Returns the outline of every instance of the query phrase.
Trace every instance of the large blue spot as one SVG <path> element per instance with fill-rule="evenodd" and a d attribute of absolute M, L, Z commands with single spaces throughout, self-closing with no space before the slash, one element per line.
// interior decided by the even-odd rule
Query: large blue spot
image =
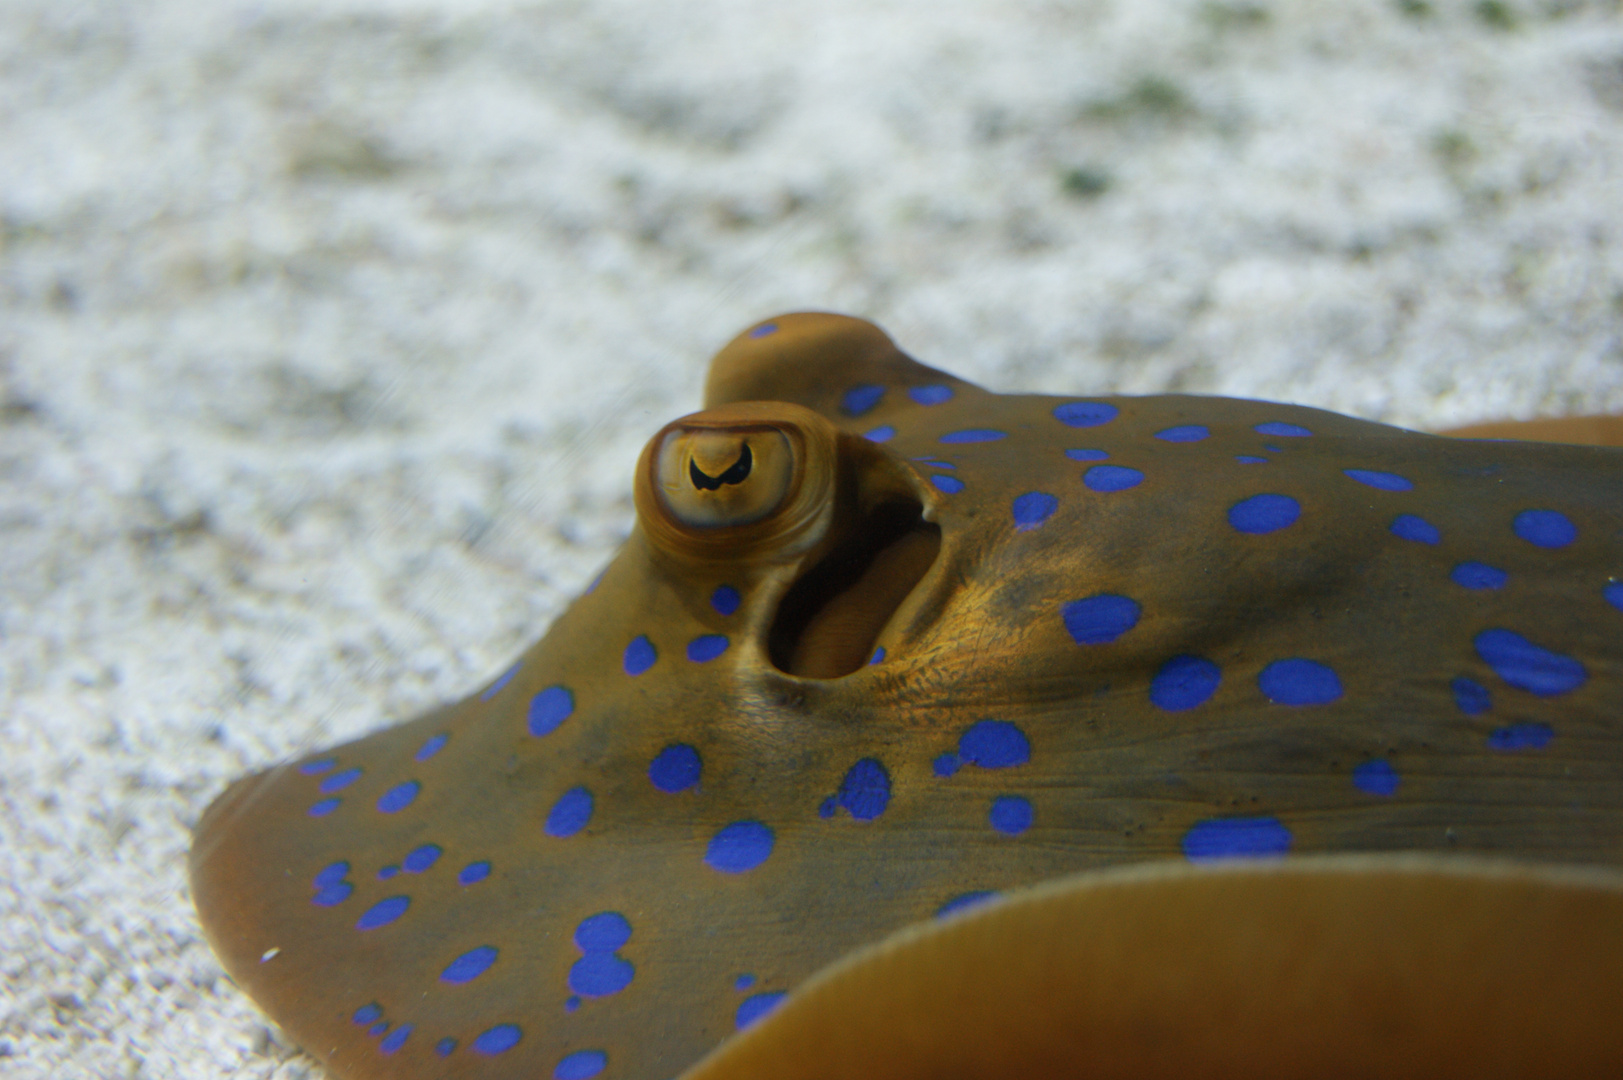
<path fill-rule="evenodd" d="M 1607 602 L 1619 610 L 1623 610 L 1623 582 L 1612 582 L 1603 587 L 1602 594 Z"/>
<path fill-rule="evenodd" d="M 603 911 L 587 917 L 578 924 L 573 936 L 574 944 L 585 954 L 612 953 L 623 947 L 629 940 L 633 929 L 623 914 L 613 911 Z"/>
<path fill-rule="evenodd" d="M 414 756 L 414 760 L 421 762 L 429 759 L 436 755 L 447 744 L 449 736 L 445 733 L 439 733 L 427 740 Z"/>
<path fill-rule="evenodd" d="M 1343 474 L 1366 486 L 1387 491 L 1407 491 L 1413 489 L 1413 483 L 1406 478 L 1396 474 L 1362 469 L 1345 469 Z"/>
<path fill-rule="evenodd" d="M 1508 574 L 1504 571 L 1480 562 L 1469 561 L 1457 564 L 1450 572 L 1450 580 L 1463 587 L 1474 590 L 1496 590 L 1502 588 L 1508 580 Z"/>
<path fill-rule="evenodd" d="M 1143 481 L 1144 475 L 1142 471 L 1130 467 L 1111 465 L 1098 465 L 1090 468 L 1083 476 L 1083 483 L 1091 490 L 1102 493 L 1108 493 L 1131 489 Z"/>
<path fill-rule="evenodd" d="M 313 887 L 319 889 L 342 882 L 351 869 L 349 861 L 339 861 L 328 865 L 316 874 L 313 879 Z"/>
<path fill-rule="evenodd" d="M 379 901 L 360 916 L 355 928 L 359 930 L 369 930 L 393 923 L 403 915 L 411 903 L 408 896 L 396 896 Z"/>
<path fill-rule="evenodd" d="M 657 653 L 654 645 L 646 635 L 639 635 L 628 644 L 623 653 L 623 669 L 628 675 L 637 676 L 651 668 L 657 659 Z"/>
<path fill-rule="evenodd" d="M 480 694 L 479 701 L 489 701 L 510 683 L 522 667 L 522 660 L 511 666 Z"/>
<path fill-rule="evenodd" d="M 1099 426 L 1113 420 L 1120 412 L 1116 406 L 1102 402 L 1079 401 L 1059 405 L 1053 411 L 1054 417 L 1071 428 L 1083 428 Z"/>
<path fill-rule="evenodd" d="M 1566 516 L 1556 511 L 1540 509 L 1531 509 L 1520 512 L 1513 521 L 1513 530 L 1516 536 L 1534 545 L 1546 548 L 1558 548 L 1570 545 L 1576 538 L 1578 530 Z"/>
<path fill-rule="evenodd" d="M 1440 541 L 1440 532 L 1436 527 L 1421 517 L 1411 514 L 1401 514 L 1393 519 L 1390 528 L 1391 533 L 1399 538 L 1436 546 Z"/>
<path fill-rule="evenodd" d="M 1366 793 L 1379 796 L 1390 796 L 1395 793 L 1401 780 L 1389 762 L 1383 759 L 1367 760 L 1354 768 L 1352 780 L 1355 786 L 1360 790 Z"/>
<path fill-rule="evenodd" d="M 455 958 L 443 971 L 439 981 L 455 984 L 464 984 L 471 981 L 489 969 L 497 959 L 498 951 L 495 947 L 486 945 L 475 948 Z"/>
<path fill-rule="evenodd" d="M 574 701 L 571 691 L 561 686 L 554 686 L 543 690 L 532 699 L 528 712 L 528 729 L 531 735 L 538 737 L 545 736 L 558 728 L 574 711 Z"/>
<path fill-rule="evenodd" d="M 1068 449 L 1064 451 L 1066 457 L 1071 460 L 1078 461 L 1095 461 L 1104 460 L 1109 457 L 1109 453 L 1101 449 L 1078 448 L 1076 449 Z"/>
<path fill-rule="evenodd" d="M 865 414 L 877 404 L 885 392 L 885 387 L 872 384 L 863 384 L 849 388 L 842 396 L 841 409 L 845 414 L 853 417 Z"/>
<path fill-rule="evenodd" d="M 938 441 L 944 444 L 966 444 L 996 441 L 1006 438 L 1007 434 L 1001 430 L 976 428 L 959 430 L 943 434 Z"/>
<path fill-rule="evenodd" d="M 1464 677 L 1453 679 L 1450 685 L 1457 707 L 1466 715 L 1478 715 L 1491 709 L 1491 695 L 1488 689 L 1475 681 Z"/>
<path fill-rule="evenodd" d="M 935 913 L 935 917 L 942 918 L 955 913 L 969 909 L 997 898 L 999 894 L 992 890 L 977 890 L 960 894 L 950 899 L 939 907 Z"/>
<path fill-rule="evenodd" d="M 331 794 L 348 787 L 360 778 L 363 770 L 359 767 L 351 767 L 340 772 L 332 774 L 320 782 L 319 789 L 323 794 Z"/>
<path fill-rule="evenodd" d="M 1015 498 L 1012 504 L 1012 514 L 1017 531 L 1028 531 L 1041 527 L 1058 508 L 1058 499 L 1051 494 L 1043 492 L 1027 492 Z"/>
<path fill-rule="evenodd" d="M 1509 685 L 1542 696 L 1554 696 L 1576 689 L 1587 680 L 1587 670 L 1577 659 L 1542 648 L 1516 632 L 1501 628 L 1484 630 L 1473 639 L 1477 655 Z"/>
<path fill-rule="evenodd" d="M 614 995 L 622 991 L 634 980 L 635 968 L 629 961 L 611 953 L 590 953 L 573 964 L 568 975 L 568 984 L 571 991 L 584 997 L 602 997 Z"/>
<path fill-rule="evenodd" d="M 733 586 L 723 584 L 717 587 L 712 594 L 710 602 L 714 610 L 724 616 L 730 616 L 737 610 L 741 602 L 741 595 Z"/>
<path fill-rule="evenodd" d="M 1012 722 L 991 719 L 975 722 L 959 739 L 959 756 L 980 768 L 995 769 L 1022 765 L 1030 760 L 1030 744 L 1025 734 Z M 939 767 L 936 772 L 941 775 Z"/>
<path fill-rule="evenodd" d="M 589 790 L 582 786 L 578 786 L 565 792 L 555 803 L 549 813 L 544 830 L 547 835 L 560 838 L 570 837 L 580 832 L 589 823 L 594 807 L 594 799 Z"/>
<path fill-rule="evenodd" d="M 315 817 L 325 816 L 336 810 L 343 801 L 337 797 L 331 797 L 317 802 L 311 805 L 307 812 L 308 816 Z"/>
<path fill-rule="evenodd" d="M 341 903 L 353 893 L 353 887 L 349 882 L 340 881 L 331 884 L 319 887 L 312 899 L 312 903 L 317 906 L 330 907 Z"/>
<path fill-rule="evenodd" d="M 379 1048 L 382 1054 L 390 1055 L 398 1051 L 413 1031 L 415 1026 L 408 1023 L 400 1026 L 386 1036 L 382 1041 Z"/>
<path fill-rule="evenodd" d="M 1202 441 L 1210 436 L 1210 430 L 1204 425 L 1193 424 L 1170 427 L 1155 433 L 1155 438 L 1170 442 L 1191 442 Z"/>
<path fill-rule="evenodd" d="M 1284 529 L 1298 520 L 1300 513 L 1299 503 L 1292 497 L 1280 494 L 1266 493 L 1253 496 L 1236 503 L 1228 510 L 1228 520 L 1233 528 L 1246 534 L 1261 535 Z"/>
<path fill-rule="evenodd" d="M 481 860 L 469 864 L 458 873 L 458 883 L 464 886 L 479 882 L 487 878 L 491 871 L 491 863 L 486 860 Z"/>
<path fill-rule="evenodd" d="M 650 780 L 659 790 L 669 793 L 676 793 L 687 790 L 697 784 L 701 776 L 702 762 L 698 751 L 688 744 L 672 744 L 663 748 L 650 764 L 648 772 Z"/>
<path fill-rule="evenodd" d="M 1253 429 L 1257 433 L 1269 436 L 1282 437 L 1308 437 L 1313 434 L 1310 430 L 1299 425 L 1277 421 L 1256 424 Z"/>
<path fill-rule="evenodd" d="M 1182 842 L 1183 853 L 1192 862 L 1205 862 L 1231 858 L 1258 858 L 1283 856 L 1290 849 L 1292 838 L 1290 830 L 1276 818 L 1271 817 L 1206 819 L 1195 824 L 1186 833 Z"/>
<path fill-rule="evenodd" d="M 773 1010 L 787 995 L 783 992 L 768 992 L 754 995 L 746 999 L 739 1005 L 735 1015 L 735 1028 L 741 1030 Z"/>
<path fill-rule="evenodd" d="M 882 425 L 867 432 L 864 437 L 871 442 L 880 443 L 887 442 L 895 436 L 896 430 L 892 425 Z"/>
<path fill-rule="evenodd" d="M 1220 683 L 1221 673 L 1219 666 L 1206 658 L 1186 654 L 1173 657 L 1164 663 L 1152 680 L 1150 691 L 1151 701 L 1162 710 L 1177 711 L 1195 708 L 1210 699 Z"/>
<path fill-rule="evenodd" d="M 1018 835 L 1026 831 L 1032 823 L 1033 813 L 1030 802 L 1021 796 L 1000 796 L 994 799 L 989 814 L 989 821 L 993 828 L 1002 833 L 1009 835 Z"/>
<path fill-rule="evenodd" d="M 835 798 L 836 805 L 844 807 L 856 820 L 867 821 L 878 818 L 887 808 L 891 793 L 890 778 L 882 763 L 872 758 L 859 760 L 848 771 Z"/>
<path fill-rule="evenodd" d="M 472 1048 L 478 1053 L 492 1056 L 507 1052 L 522 1039 L 522 1031 L 516 1024 L 499 1024 L 483 1032 L 473 1040 Z"/>
<path fill-rule="evenodd" d="M 1323 704 L 1339 699 L 1344 692 L 1338 677 L 1330 667 L 1318 662 L 1302 658 L 1288 658 L 1271 663 L 1258 674 L 1258 685 L 1268 699 L 1276 704 L 1299 706 Z"/>
<path fill-rule="evenodd" d="M 964 482 L 952 476 L 935 474 L 929 477 L 931 483 L 939 490 L 947 494 L 956 494 L 962 492 L 965 487 Z"/>
<path fill-rule="evenodd" d="M 908 396 L 917 404 L 931 406 L 946 402 L 954 396 L 954 391 L 950 386 L 939 384 L 913 387 L 908 390 Z"/>
<path fill-rule="evenodd" d="M 775 839 L 772 829 L 760 821 L 736 821 L 720 829 L 710 841 L 704 861 L 712 868 L 723 873 L 742 873 L 760 866 L 771 854 Z"/>
<path fill-rule="evenodd" d="M 553 1076 L 554 1080 L 589 1080 L 603 1071 L 607 1063 L 607 1054 L 601 1050 L 579 1050 L 562 1057 L 555 1068 Z"/>
<path fill-rule="evenodd" d="M 729 646 L 729 639 L 723 635 L 710 634 L 697 637 L 690 641 L 687 647 L 687 657 L 691 662 L 702 663 L 715 659 L 725 653 Z"/>
<path fill-rule="evenodd" d="M 428 843 L 414 848 L 403 860 L 404 869 L 408 872 L 415 873 L 421 873 L 432 867 L 443 853 L 443 849 L 438 844 Z"/>
<path fill-rule="evenodd" d="M 1553 739 L 1553 730 L 1549 725 L 1535 722 L 1521 722 L 1497 729 L 1488 736 L 1487 745 L 1490 749 L 1502 751 L 1514 751 L 1526 749 L 1542 749 Z"/>
<path fill-rule="evenodd" d="M 378 810 L 384 813 L 396 813 L 412 804 L 420 791 L 421 785 L 417 780 L 411 780 L 399 784 L 391 788 L 380 797 L 376 805 Z"/>
<path fill-rule="evenodd" d="M 1112 594 L 1099 594 L 1094 596 L 1067 603 L 1062 607 L 1062 617 L 1067 631 L 1078 644 L 1095 645 L 1113 642 L 1137 624 L 1141 611 L 1140 605 L 1128 597 Z"/>

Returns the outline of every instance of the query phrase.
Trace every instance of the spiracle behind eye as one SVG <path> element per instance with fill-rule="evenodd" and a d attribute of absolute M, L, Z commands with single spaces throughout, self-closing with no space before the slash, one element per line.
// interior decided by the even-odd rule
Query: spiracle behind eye
<path fill-rule="evenodd" d="M 796 465 L 794 448 L 782 432 L 772 428 L 753 425 L 736 427 L 676 428 L 668 433 L 659 448 L 656 468 L 660 501 L 671 516 L 687 527 L 710 528 L 743 525 L 765 519 L 779 508 L 792 487 Z"/>

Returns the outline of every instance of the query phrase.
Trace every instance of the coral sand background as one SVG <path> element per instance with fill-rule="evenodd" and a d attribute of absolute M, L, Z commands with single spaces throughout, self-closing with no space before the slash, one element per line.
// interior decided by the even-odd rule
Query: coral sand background
<path fill-rule="evenodd" d="M 747 322 L 788 308 L 831 308 L 874 317 L 921 359 L 1002 390 L 1226 393 L 1296 401 L 1414 426 L 1623 407 L 1623 21 L 1618 4 L 1545 0 L 823 0 L 561 0 L 539 3 L 357 0 L 6 0 L 0 26 L 0 1073 L 17 1078 L 317 1078 L 320 1070 L 277 1035 L 222 975 L 198 933 L 183 874 L 190 826 L 228 778 L 464 694 L 543 630 L 630 528 L 629 470 L 639 445 L 665 420 L 696 407 L 706 357 Z"/>

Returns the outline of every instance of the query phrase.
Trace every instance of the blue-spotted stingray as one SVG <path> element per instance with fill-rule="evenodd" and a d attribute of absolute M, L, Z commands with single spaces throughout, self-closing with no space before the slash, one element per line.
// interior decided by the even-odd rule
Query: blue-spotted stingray
<path fill-rule="evenodd" d="M 202 927 L 232 978 L 335 1077 L 666 1080 L 691 1069 L 700 1077 L 1395 1075 L 1461 1066 L 1472 1075 L 1597 1074 L 1623 1064 L 1623 450 L 1426 435 L 1304 407 L 1194 396 L 1056 397 L 994 394 L 912 360 L 870 322 L 796 313 L 750 327 L 713 359 L 703 408 L 656 433 L 635 468 L 636 528 L 606 571 L 513 666 L 463 702 L 234 783 L 198 826 L 190 873 Z"/>

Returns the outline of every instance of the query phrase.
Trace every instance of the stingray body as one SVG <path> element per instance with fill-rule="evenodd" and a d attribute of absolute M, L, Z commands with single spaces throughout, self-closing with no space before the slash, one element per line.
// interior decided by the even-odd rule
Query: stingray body
<path fill-rule="evenodd" d="M 713 362 L 705 410 L 660 431 L 637 466 L 638 527 L 604 574 L 509 671 L 462 703 L 235 783 L 205 814 L 193 852 L 192 881 L 203 926 L 229 972 L 277 1022 L 339 1077 L 537 1077 L 660 1080 L 680 1073 L 822 966 L 890 932 L 1001 893 L 1095 867 L 1163 859 L 1190 863 L 1328 852 L 1447 852 L 1615 868 L 1623 854 L 1623 450 L 1445 439 L 1299 407 L 1203 397 L 1046 397 L 993 394 L 910 360 L 868 322 L 801 313 L 741 333 Z"/>

